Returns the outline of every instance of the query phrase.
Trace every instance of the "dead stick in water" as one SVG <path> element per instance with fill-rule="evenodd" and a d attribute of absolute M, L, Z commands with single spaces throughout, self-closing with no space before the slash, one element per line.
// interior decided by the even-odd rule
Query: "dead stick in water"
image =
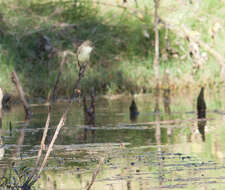
<path fill-rule="evenodd" d="M 87 190 L 90 190 L 95 181 L 95 180 L 97 176 L 104 161 L 104 156 L 102 159 L 101 157 L 98 165 L 95 171 L 92 176 L 91 182 L 89 184 L 87 188 Z"/>
<path fill-rule="evenodd" d="M 31 182 L 30 181 L 35 174 L 35 172 L 36 172 L 39 165 L 43 150 L 45 149 L 45 139 L 46 139 L 49 126 L 50 122 L 51 114 L 51 104 L 49 104 L 48 109 L 48 114 L 47 119 L 46 121 L 44 130 L 41 142 L 40 147 L 37 158 L 35 165 L 35 166 L 32 171 L 32 172 L 27 181 L 27 182 Z"/>
<path fill-rule="evenodd" d="M 160 124 L 175 124 L 187 122 L 201 121 L 205 121 L 214 120 L 213 118 L 203 119 L 199 119 L 193 118 L 195 119 L 186 119 L 182 120 L 182 119 L 169 120 L 159 121 L 148 122 L 142 123 L 132 124 L 128 124 L 125 126 L 137 126 L 150 125 L 154 125 L 159 123 Z"/>
<path fill-rule="evenodd" d="M 32 114 L 31 109 L 30 111 L 30 107 L 25 97 L 23 89 L 20 83 L 17 75 L 15 71 L 11 73 L 11 79 L 12 81 L 15 85 L 20 97 L 20 99 L 24 107 L 25 112 L 26 114 L 26 118 L 30 118 Z"/>

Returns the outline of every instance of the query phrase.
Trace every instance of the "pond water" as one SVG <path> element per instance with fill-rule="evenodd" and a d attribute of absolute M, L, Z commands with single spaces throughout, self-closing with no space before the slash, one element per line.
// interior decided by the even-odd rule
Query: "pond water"
<path fill-rule="evenodd" d="M 222 93 L 215 93 L 206 90 L 205 99 L 207 106 L 206 115 L 207 121 L 199 122 L 197 118 L 197 99 L 200 89 L 194 92 L 172 95 L 168 92 L 161 92 L 159 96 L 152 94 L 136 96 L 135 100 L 139 113 L 135 119 L 130 120 L 129 106 L 131 106 L 132 96 L 123 96 L 116 98 L 96 98 L 95 122 L 90 125 L 84 119 L 82 103 L 76 102 L 69 113 L 67 120 L 57 139 L 47 165 L 35 187 L 40 190 L 85 190 L 101 158 L 105 158 L 100 171 L 92 187 L 93 190 L 138 190 L 161 189 L 224 189 L 225 183 L 225 167 L 224 163 L 225 149 L 225 100 Z M 10 165 L 33 165 L 35 161 L 40 145 L 43 129 L 47 115 L 47 105 L 32 105 L 33 116 L 29 122 L 24 122 L 23 106 L 17 106 L 3 113 L 3 124 L 1 132 L 1 143 L 0 154 L 1 158 L 0 165 L 0 175 L 5 176 Z M 53 108 L 53 115 L 48 133 L 47 146 L 50 141 L 62 113 L 66 107 L 66 103 L 57 103 Z"/>

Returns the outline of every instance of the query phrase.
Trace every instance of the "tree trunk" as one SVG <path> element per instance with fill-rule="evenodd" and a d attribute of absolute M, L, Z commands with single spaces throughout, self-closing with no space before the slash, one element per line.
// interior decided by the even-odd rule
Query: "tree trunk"
<path fill-rule="evenodd" d="M 155 54 L 153 66 L 154 66 L 154 71 L 155 75 L 156 85 L 158 85 L 159 75 L 159 36 L 158 25 L 159 19 L 158 12 L 159 4 L 159 0 L 154 0 L 154 23 L 155 39 Z"/>

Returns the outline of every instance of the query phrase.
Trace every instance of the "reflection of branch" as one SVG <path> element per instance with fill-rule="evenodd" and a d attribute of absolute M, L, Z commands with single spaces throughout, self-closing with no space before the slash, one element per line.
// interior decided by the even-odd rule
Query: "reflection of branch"
<path fill-rule="evenodd" d="M 96 178 L 98 174 L 103 163 L 105 158 L 103 157 L 102 159 L 101 157 L 98 165 L 94 173 L 93 173 L 91 181 L 88 186 L 86 190 L 90 190 L 95 181 Z"/>
<path fill-rule="evenodd" d="M 162 183 L 162 181 L 160 177 L 161 175 L 162 177 L 163 168 L 162 161 L 160 157 L 162 149 L 161 151 L 161 133 L 160 122 L 159 124 L 160 120 L 160 116 L 159 112 L 160 114 L 159 103 L 159 90 L 158 86 L 156 86 L 155 97 L 155 111 L 156 117 L 155 121 L 156 119 L 155 135 L 157 147 L 157 154 L 158 166 L 159 166 L 158 170 L 159 178 L 158 176 L 159 181 L 159 185 L 163 184 Z"/>
<path fill-rule="evenodd" d="M 24 127 L 21 129 L 20 134 L 20 135 L 17 141 L 17 147 L 14 153 L 15 158 L 17 154 L 18 155 L 20 152 L 21 145 L 23 145 L 25 134 L 25 130 L 29 124 L 30 122 L 30 120 L 26 118 L 24 122 Z"/>

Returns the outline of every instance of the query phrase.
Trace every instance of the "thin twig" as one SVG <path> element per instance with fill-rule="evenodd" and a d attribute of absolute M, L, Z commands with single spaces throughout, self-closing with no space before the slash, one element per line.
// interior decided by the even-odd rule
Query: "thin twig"
<path fill-rule="evenodd" d="M 90 190 L 95 181 L 95 180 L 97 176 L 104 161 L 105 157 L 102 157 L 102 159 L 101 157 L 98 165 L 97 168 L 96 168 L 94 173 L 93 173 L 91 181 L 88 186 L 86 190 Z"/>

